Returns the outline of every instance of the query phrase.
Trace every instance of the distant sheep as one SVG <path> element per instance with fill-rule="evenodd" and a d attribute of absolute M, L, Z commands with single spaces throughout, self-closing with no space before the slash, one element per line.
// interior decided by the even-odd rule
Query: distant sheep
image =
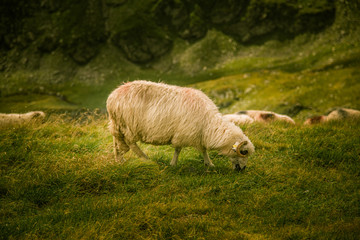
<path fill-rule="evenodd" d="M 247 115 L 243 114 L 225 114 L 224 116 L 223 114 L 223 119 L 227 120 L 234 123 L 236 125 L 250 124 L 254 122 L 254 119 Z"/>
<path fill-rule="evenodd" d="M 284 115 L 283 115 L 268 111 L 252 110 L 248 110 L 246 111 L 242 111 L 235 113 L 238 115 L 246 115 L 250 117 L 255 121 L 260 122 L 286 122 L 291 124 L 295 124 L 295 122 L 291 117 Z"/>
<path fill-rule="evenodd" d="M 306 125 L 310 125 L 314 124 L 327 122 L 330 121 L 334 121 L 338 120 L 339 121 L 353 119 L 360 119 L 360 111 L 358 110 L 343 108 L 338 108 L 336 109 L 331 111 L 328 115 L 316 116 L 309 118 L 303 123 Z"/>
<path fill-rule="evenodd" d="M 230 157 L 234 169 L 239 170 L 244 169 L 246 165 L 248 157 L 254 152 L 254 147 L 250 140 L 244 134 L 241 129 L 230 122 L 223 119 L 214 103 L 202 92 L 198 90 L 159 83 L 155 83 L 146 81 L 134 81 L 122 85 L 113 91 L 109 96 L 107 100 L 107 110 L 109 114 L 109 127 L 110 131 L 113 136 L 115 157 L 117 161 L 124 162 L 125 160 L 123 156 L 130 149 L 140 157 L 148 159 L 145 153 L 137 146 L 136 142 L 140 141 L 156 145 L 165 145 L 170 144 L 176 149 L 170 165 L 176 165 L 182 147 L 190 146 L 195 148 L 203 154 L 204 163 L 209 166 L 214 166 L 207 153 L 207 150 L 213 149 L 221 151 L 219 153 Z"/>
<path fill-rule="evenodd" d="M 45 113 L 41 111 L 32 111 L 34 112 L 30 112 L 23 114 L 8 114 L 0 113 L 0 128 L 4 129 L 7 128 L 22 126 L 32 124 L 42 123 L 45 117 Z"/>

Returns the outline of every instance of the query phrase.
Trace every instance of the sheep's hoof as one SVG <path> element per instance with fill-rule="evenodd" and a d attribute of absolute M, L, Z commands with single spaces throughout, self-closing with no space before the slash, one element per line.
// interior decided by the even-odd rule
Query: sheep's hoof
<path fill-rule="evenodd" d="M 212 168 L 216 166 L 212 163 L 205 163 L 205 166 Z"/>
<path fill-rule="evenodd" d="M 121 165 L 125 163 L 126 161 L 126 159 L 122 158 L 117 158 L 116 157 L 115 162 L 120 164 Z"/>

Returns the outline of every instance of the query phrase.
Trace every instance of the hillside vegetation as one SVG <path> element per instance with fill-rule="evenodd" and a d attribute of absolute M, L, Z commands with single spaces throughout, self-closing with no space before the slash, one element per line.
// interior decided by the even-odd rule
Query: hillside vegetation
<path fill-rule="evenodd" d="M 79 107 L 104 109 L 106 97 L 111 90 L 123 82 L 139 79 L 165 82 L 182 85 L 234 75 L 266 70 L 290 73 L 319 72 L 326 70 L 351 68 L 356 69 L 359 65 L 360 46 L 359 15 L 360 7 L 357 1 L 238 1 L 224 1 L 221 6 L 214 1 L 164 1 L 84 0 L 74 4 L 70 1 L 47 1 L 5 1 L 0 9 L 4 16 L 1 20 L 1 28 L 4 33 L 0 39 L 0 49 L 2 56 L 0 63 L 0 112 L 24 111 L 34 109 L 78 109 Z M 139 61 L 133 58 L 149 56 L 146 61 Z"/>
<path fill-rule="evenodd" d="M 360 120 L 335 122 L 312 126 L 302 124 L 307 117 L 325 113 L 336 106 L 360 109 L 360 54 L 359 3 L 355 1 L 289 1 L 273 0 L 251 1 L 224 1 L 220 7 L 216 1 L 169 1 L 83 0 L 78 2 L 45 0 L 41 1 L 6 1 L 1 6 L 0 43 L 2 56 L 0 62 L 0 112 L 23 112 L 41 109 L 48 114 L 44 124 L 0 130 L 0 239 L 357 239 L 360 234 Z M 177 168 L 169 165 L 174 149 L 169 146 L 139 145 L 151 159 L 144 161 L 131 152 L 125 155 L 127 162 L 121 165 L 114 161 L 111 135 L 108 130 L 105 103 L 108 94 L 120 83 L 137 79 L 159 81 L 202 89 L 216 104 L 223 114 L 249 109 L 269 110 L 289 115 L 297 122 L 295 126 L 280 123 L 243 125 L 242 129 L 256 147 L 255 154 L 250 157 L 246 170 L 239 173 L 232 170 L 230 161 L 213 150 L 209 154 L 216 168 L 205 168 L 200 153 L 190 147 L 182 150 Z M 163 44 L 160 50 L 154 46 L 154 41 Z"/>
<path fill-rule="evenodd" d="M 52 115 L 42 127 L 11 129 L 0 133 L 0 163 L 1 169 L 0 192 L 0 230 L 2 239 L 202 239 L 334 239 L 357 239 L 360 233 L 359 209 L 360 191 L 359 137 L 360 133 L 359 122 L 337 123 L 308 127 L 298 126 L 294 127 L 280 124 L 242 126 L 244 130 L 256 147 L 256 152 L 250 159 L 246 171 L 239 173 L 232 170 L 230 161 L 214 152 L 209 152 L 216 168 L 206 169 L 199 152 L 189 148 L 182 151 L 178 167 L 168 166 L 174 150 L 168 146 L 139 145 L 150 157 L 149 161 L 141 161 L 132 153 L 126 154 L 127 162 L 123 165 L 116 164 L 112 151 L 112 136 L 106 131 L 107 121 L 104 116 L 82 114 L 81 119 L 73 119 L 66 115 Z"/>

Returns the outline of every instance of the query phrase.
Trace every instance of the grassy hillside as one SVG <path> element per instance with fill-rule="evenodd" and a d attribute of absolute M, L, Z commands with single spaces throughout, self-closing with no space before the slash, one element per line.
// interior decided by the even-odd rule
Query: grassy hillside
<path fill-rule="evenodd" d="M 48 114 L 44 125 L 0 130 L 0 239 L 357 239 L 360 234 L 360 121 L 336 122 L 313 126 L 301 125 L 307 117 L 325 113 L 336 106 L 360 109 L 360 38 L 358 11 L 360 7 L 356 1 L 300 1 L 295 2 L 266 0 L 272 7 L 281 6 L 305 15 L 320 12 L 329 13 L 328 2 L 335 6 L 334 18 L 325 23 L 331 25 L 319 31 L 301 31 L 301 18 L 292 18 L 291 25 L 300 22 L 297 31 L 284 38 L 277 34 L 281 26 L 284 30 L 287 25 L 280 25 L 267 36 L 263 20 L 252 33 L 253 44 L 248 42 L 231 29 L 247 19 L 232 19 L 240 9 L 234 8 L 234 14 L 224 18 L 214 12 L 202 17 L 204 1 L 197 1 L 183 21 L 165 14 L 161 20 L 172 42 L 172 49 L 148 62 L 139 64 L 130 61 L 113 41 L 126 38 L 126 34 L 114 40 L 115 30 L 123 31 L 128 30 L 118 19 L 130 22 L 129 29 L 145 19 L 134 20 L 134 13 L 143 14 L 154 1 L 137 1 L 107 0 L 110 35 L 101 35 L 100 43 L 89 41 L 97 47 L 85 56 L 70 50 L 79 43 L 75 41 L 82 33 L 79 27 L 104 26 L 103 16 L 83 14 L 91 19 L 73 27 L 66 25 L 53 31 L 72 32 L 60 47 L 40 53 L 34 50 L 46 34 L 33 42 L 21 35 L 15 40 L 31 46 L 8 50 L 6 58 L 0 58 L 0 112 L 24 112 L 32 110 L 43 110 Z M 121 82 L 144 79 L 188 86 L 203 90 L 217 105 L 222 113 L 231 113 L 248 109 L 270 110 L 289 115 L 295 119 L 296 126 L 280 124 L 257 124 L 240 126 L 257 148 L 245 171 L 239 173 L 232 171 L 230 162 L 215 151 L 209 153 L 216 167 L 209 169 L 204 166 L 201 154 L 189 147 L 183 150 L 177 167 L 170 167 L 173 150 L 170 146 L 139 145 L 151 160 L 139 160 L 131 151 L 124 156 L 129 160 L 122 166 L 114 161 L 111 136 L 108 130 L 104 104 L 108 95 Z M 39 20 L 26 22 L 25 30 L 50 15 L 54 22 L 73 23 L 77 18 L 70 13 L 84 10 L 81 6 L 87 0 L 73 6 L 69 0 L 61 4 L 48 0 L 42 3 L 49 13 L 39 14 Z M 184 10 L 183 1 L 172 1 L 175 5 L 174 16 Z M 247 1 L 254 14 L 262 6 L 253 1 Z M 160 10 L 166 9 L 165 1 L 156 1 Z M 214 26 L 204 25 L 203 19 L 208 19 Z M 94 29 L 88 37 L 97 36 L 98 29 Z M 272 20 L 279 24 L 284 20 L 280 19 L 273 16 Z M 81 60 L 89 61 L 79 65 L 74 59 Z M 91 7 L 97 8 L 96 0 L 91 1 Z M 197 28 L 195 24 L 206 28 L 205 32 Z M 230 8 L 233 1 L 226 1 L 226 6 Z M 153 30 L 163 37 L 163 31 Z M 0 37 L 0 44 L 7 39 Z M 74 7 L 66 10 L 67 4 Z"/>
<path fill-rule="evenodd" d="M 216 80 L 221 84 L 227 84 L 227 79 L 231 79 L 234 84 L 233 91 L 240 91 L 236 88 L 241 85 L 242 89 L 250 88 L 256 85 L 261 88 L 287 83 L 292 86 L 283 86 L 283 91 L 298 87 L 307 85 L 307 91 L 318 91 L 324 93 L 322 101 L 327 102 L 319 111 L 326 111 L 329 105 L 358 107 L 355 94 L 345 96 L 353 99 L 349 102 L 344 102 L 342 97 L 346 91 L 358 91 L 360 56 L 360 39 L 357 33 L 345 36 L 340 39 L 335 39 L 333 30 L 318 35 L 306 34 L 297 37 L 293 40 L 284 42 L 270 41 L 263 45 L 246 47 L 236 42 L 231 38 L 214 30 L 208 32 L 207 36 L 196 43 L 190 45 L 180 40 L 176 43 L 172 53 L 147 66 L 135 65 L 125 60 L 110 46 L 104 46 L 99 55 L 90 63 L 75 70 L 71 63 L 60 61 L 64 56 L 55 54 L 47 57 L 43 63 L 44 67 L 38 70 L 21 70 L 14 72 L 0 72 L 2 94 L 0 112 L 12 112 L 39 109 L 47 110 L 56 109 L 100 108 L 104 110 L 106 99 L 111 90 L 123 82 L 141 79 L 166 82 L 179 85 L 185 85 L 208 80 Z M 322 89 L 330 84 L 338 84 L 338 99 L 328 99 L 327 90 Z M 278 110 L 274 106 L 254 105 L 248 105 L 243 107 L 267 108 L 271 110 Z M 317 102 L 313 95 L 303 103 L 313 107 L 311 102 Z M 284 101 L 284 97 L 279 95 L 274 96 L 279 105 Z M 217 84 L 211 85 L 216 91 Z M 311 81 L 319 81 L 317 84 Z M 71 81 L 65 78 L 69 77 Z"/>
<path fill-rule="evenodd" d="M 258 57 L 241 58 L 218 65 L 188 79 L 189 86 L 201 89 L 213 99 L 223 113 L 230 113 L 245 109 L 267 109 L 291 115 L 298 122 L 296 126 L 277 124 L 240 126 L 256 147 L 256 152 L 250 159 L 246 171 L 239 173 L 234 172 L 228 159 L 218 156 L 216 151 L 209 153 L 216 167 L 210 170 L 203 165 L 200 153 L 188 147 L 181 153 L 178 167 L 169 167 L 173 152 L 172 147 L 141 144 L 141 148 L 149 155 L 150 161 L 141 161 L 131 152 L 126 155 L 127 161 L 123 166 L 115 163 L 112 151 L 112 138 L 107 129 L 106 115 L 102 111 L 86 112 L 73 103 L 85 96 L 83 87 L 75 84 L 71 87 L 83 95 L 70 95 L 65 102 L 62 94 L 42 95 L 24 104 L 21 97 L 14 95 L 12 99 L 18 99 L 19 105 L 8 104 L 8 110 L 45 109 L 49 116 L 45 124 L 34 128 L 28 127 L 4 130 L 0 134 L 0 220 L 1 238 L 9 239 L 220 239 L 357 239 L 360 233 L 360 206 L 359 121 L 334 123 L 308 127 L 301 125 L 305 118 L 314 114 L 322 114 L 333 107 L 341 106 L 359 109 L 359 74 L 355 50 L 334 51 L 334 60 L 328 62 L 327 58 L 314 62 L 309 60 L 320 57 L 294 58 L 292 66 L 302 63 L 307 69 L 288 71 L 282 69 L 289 64 L 275 58 L 271 60 Z M 96 90 L 94 86 L 88 85 L 86 103 L 103 104 L 106 96 L 113 86 Z M 154 79 L 160 76 L 155 74 L 153 68 L 136 72 L 140 77 L 147 76 Z M 243 72 L 237 69 L 238 65 L 247 66 Z M 254 52 L 262 50 L 264 46 L 253 47 Z M 213 80 L 197 82 L 211 76 Z M 174 82 L 182 80 L 180 75 Z M 60 114 L 65 108 L 69 112 Z"/>
<path fill-rule="evenodd" d="M 266 70 L 293 74 L 294 78 L 301 77 L 302 72 L 323 72 L 329 70 L 358 68 L 360 56 L 359 4 L 355 1 L 312 1 L 287 3 L 287 1 L 252 1 L 244 2 L 244 6 L 232 7 L 232 1 L 226 1 L 219 13 L 211 13 L 204 2 L 198 1 L 187 6 L 184 1 L 169 1 L 170 7 L 166 5 L 166 1 L 136 1 L 108 0 L 102 9 L 98 7 L 98 0 L 82 1 L 75 5 L 68 1 L 57 4 L 51 0 L 46 0 L 39 9 L 36 1 L 32 4 L 20 0 L 12 10 L 17 14 L 23 13 L 21 24 L 5 24 L 12 21 L 4 16 L 2 25 L 9 27 L 9 33 L 0 40 L 7 46 L 0 49 L 3 56 L 0 60 L 0 112 L 22 112 L 35 109 L 50 110 L 56 109 L 69 110 L 84 108 L 97 108 L 104 109 L 106 97 L 111 90 L 123 82 L 141 79 L 184 85 L 234 75 L 244 74 Z M 146 34 L 171 40 L 171 48 L 162 53 L 156 46 L 149 45 L 153 38 Z M 139 63 L 130 59 L 128 55 L 135 56 L 151 56 L 145 50 L 161 52 L 149 61 Z M 195 39 L 184 37 L 182 33 L 195 33 L 205 28 L 205 32 Z M 249 36 L 239 30 L 245 23 L 255 27 L 248 30 Z M 126 44 L 125 48 L 136 52 L 126 53 L 119 44 Z M 259 11 L 266 13 L 256 25 Z M 228 18 L 221 18 L 223 11 L 229 11 Z M 242 8 L 247 9 L 244 16 L 238 13 Z M 100 14 L 90 14 L 95 9 L 101 10 Z M 136 38 L 139 32 L 147 36 Z M 184 18 L 180 18 L 182 11 L 186 11 Z M 79 59 L 86 59 L 85 63 L 78 63 Z M 167 12 L 168 7 L 173 11 Z"/>
<path fill-rule="evenodd" d="M 209 152 L 216 168 L 208 169 L 203 165 L 201 155 L 193 149 L 187 148 L 181 153 L 178 167 L 168 166 L 174 150 L 169 146 L 140 145 L 149 156 L 150 161 L 141 161 L 131 152 L 126 155 L 128 160 L 123 166 L 114 162 L 112 151 L 112 138 L 106 129 L 107 121 L 104 115 L 82 113 L 80 118 L 73 119 L 67 115 L 51 115 L 46 123 L 40 127 L 11 129 L 0 132 L 0 164 L 1 168 L 0 189 L 0 231 L 2 239 L 198 239 L 335 239 L 356 239 L 360 233 L 360 216 L 359 208 L 360 192 L 359 137 L 360 133 L 359 122 L 335 123 L 309 127 L 277 124 L 243 126 L 244 130 L 256 147 L 256 152 L 249 161 L 246 171 L 239 173 L 232 171 L 230 161 L 214 152 Z"/>

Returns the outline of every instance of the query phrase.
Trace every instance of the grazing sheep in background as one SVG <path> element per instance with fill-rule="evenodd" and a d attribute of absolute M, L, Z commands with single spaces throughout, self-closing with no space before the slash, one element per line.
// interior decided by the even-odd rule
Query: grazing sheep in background
<path fill-rule="evenodd" d="M 182 147 L 190 146 L 195 148 L 203 154 L 205 164 L 209 166 L 214 166 L 207 153 L 207 150 L 212 149 L 220 150 L 220 154 L 230 157 L 234 169 L 239 170 L 244 169 L 246 165 L 248 156 L 254 152 L 254 147 L 250 140 L 244 134 L 241 129 L 230 122 L 223 120 L 222 116 L 213 102 L 202 92 L 196 89 L 174 86 L 156 82 L 140 81 L 129 82 L 115 89 L 109 96 L 107 100 L 107 110 L 109 114 L 109 128 L 114 140 L 114 148 L 116 160 L 124 163 L 123 155 L 130 149 L 136 153 L 139 157 L 149 159 L 144 152 L 137 146 L 136 142 L 140 141 L 156 145 L 165 145 L 170 144 L 176 149 L 170 165 L 176 165 Z"/>
<path fill-rule="evenodd" d="M 338 108 L 334 110 L 333 110 L 327 115 L 319 116 L 315 116 L 307 119 L 304 123 L 305 125 L 309 125 L 313 124 L 322 123 L 330 121 L 340 120 L 355 119 L 360 119 L 360 111 L 358 110 L 349 109 L 343 108 Z"/>
<path fill-rule="evenodd" d="M 234 124 L 239 125 L 246 124 L 250 124 L 254 122 L 254 119 L 247 115 L 243 114 L 225 114 L 224 116 L 223 114 L 223 119 L 227 120 L 234 123 Z"/>
<path fill-rule="evenodd" d="M 295 124 L 295 121 L 291 118 L 289 116 L 283 115 L 268 111 L 252 110 L 248 110 L 246 111 L 241 111 L 236 113 L 236 114 L 241 115 L 246 115 L 252 118 L 256 121 L 261 122 L 272 122 L 276 121 L 281 122 L 286 122 L 291 124 Z"/>
<path fill-rule="evenodd" d="M 32 111 L 34 112 L 30 112 L 23 114 L 6 114 L 0 113 L 0 128 L 4 129 L 5 128 L 21 126 L 26 125 L 43 122 L 43 121 L 45 117 L 45 113 L 41 111 Z"/>

